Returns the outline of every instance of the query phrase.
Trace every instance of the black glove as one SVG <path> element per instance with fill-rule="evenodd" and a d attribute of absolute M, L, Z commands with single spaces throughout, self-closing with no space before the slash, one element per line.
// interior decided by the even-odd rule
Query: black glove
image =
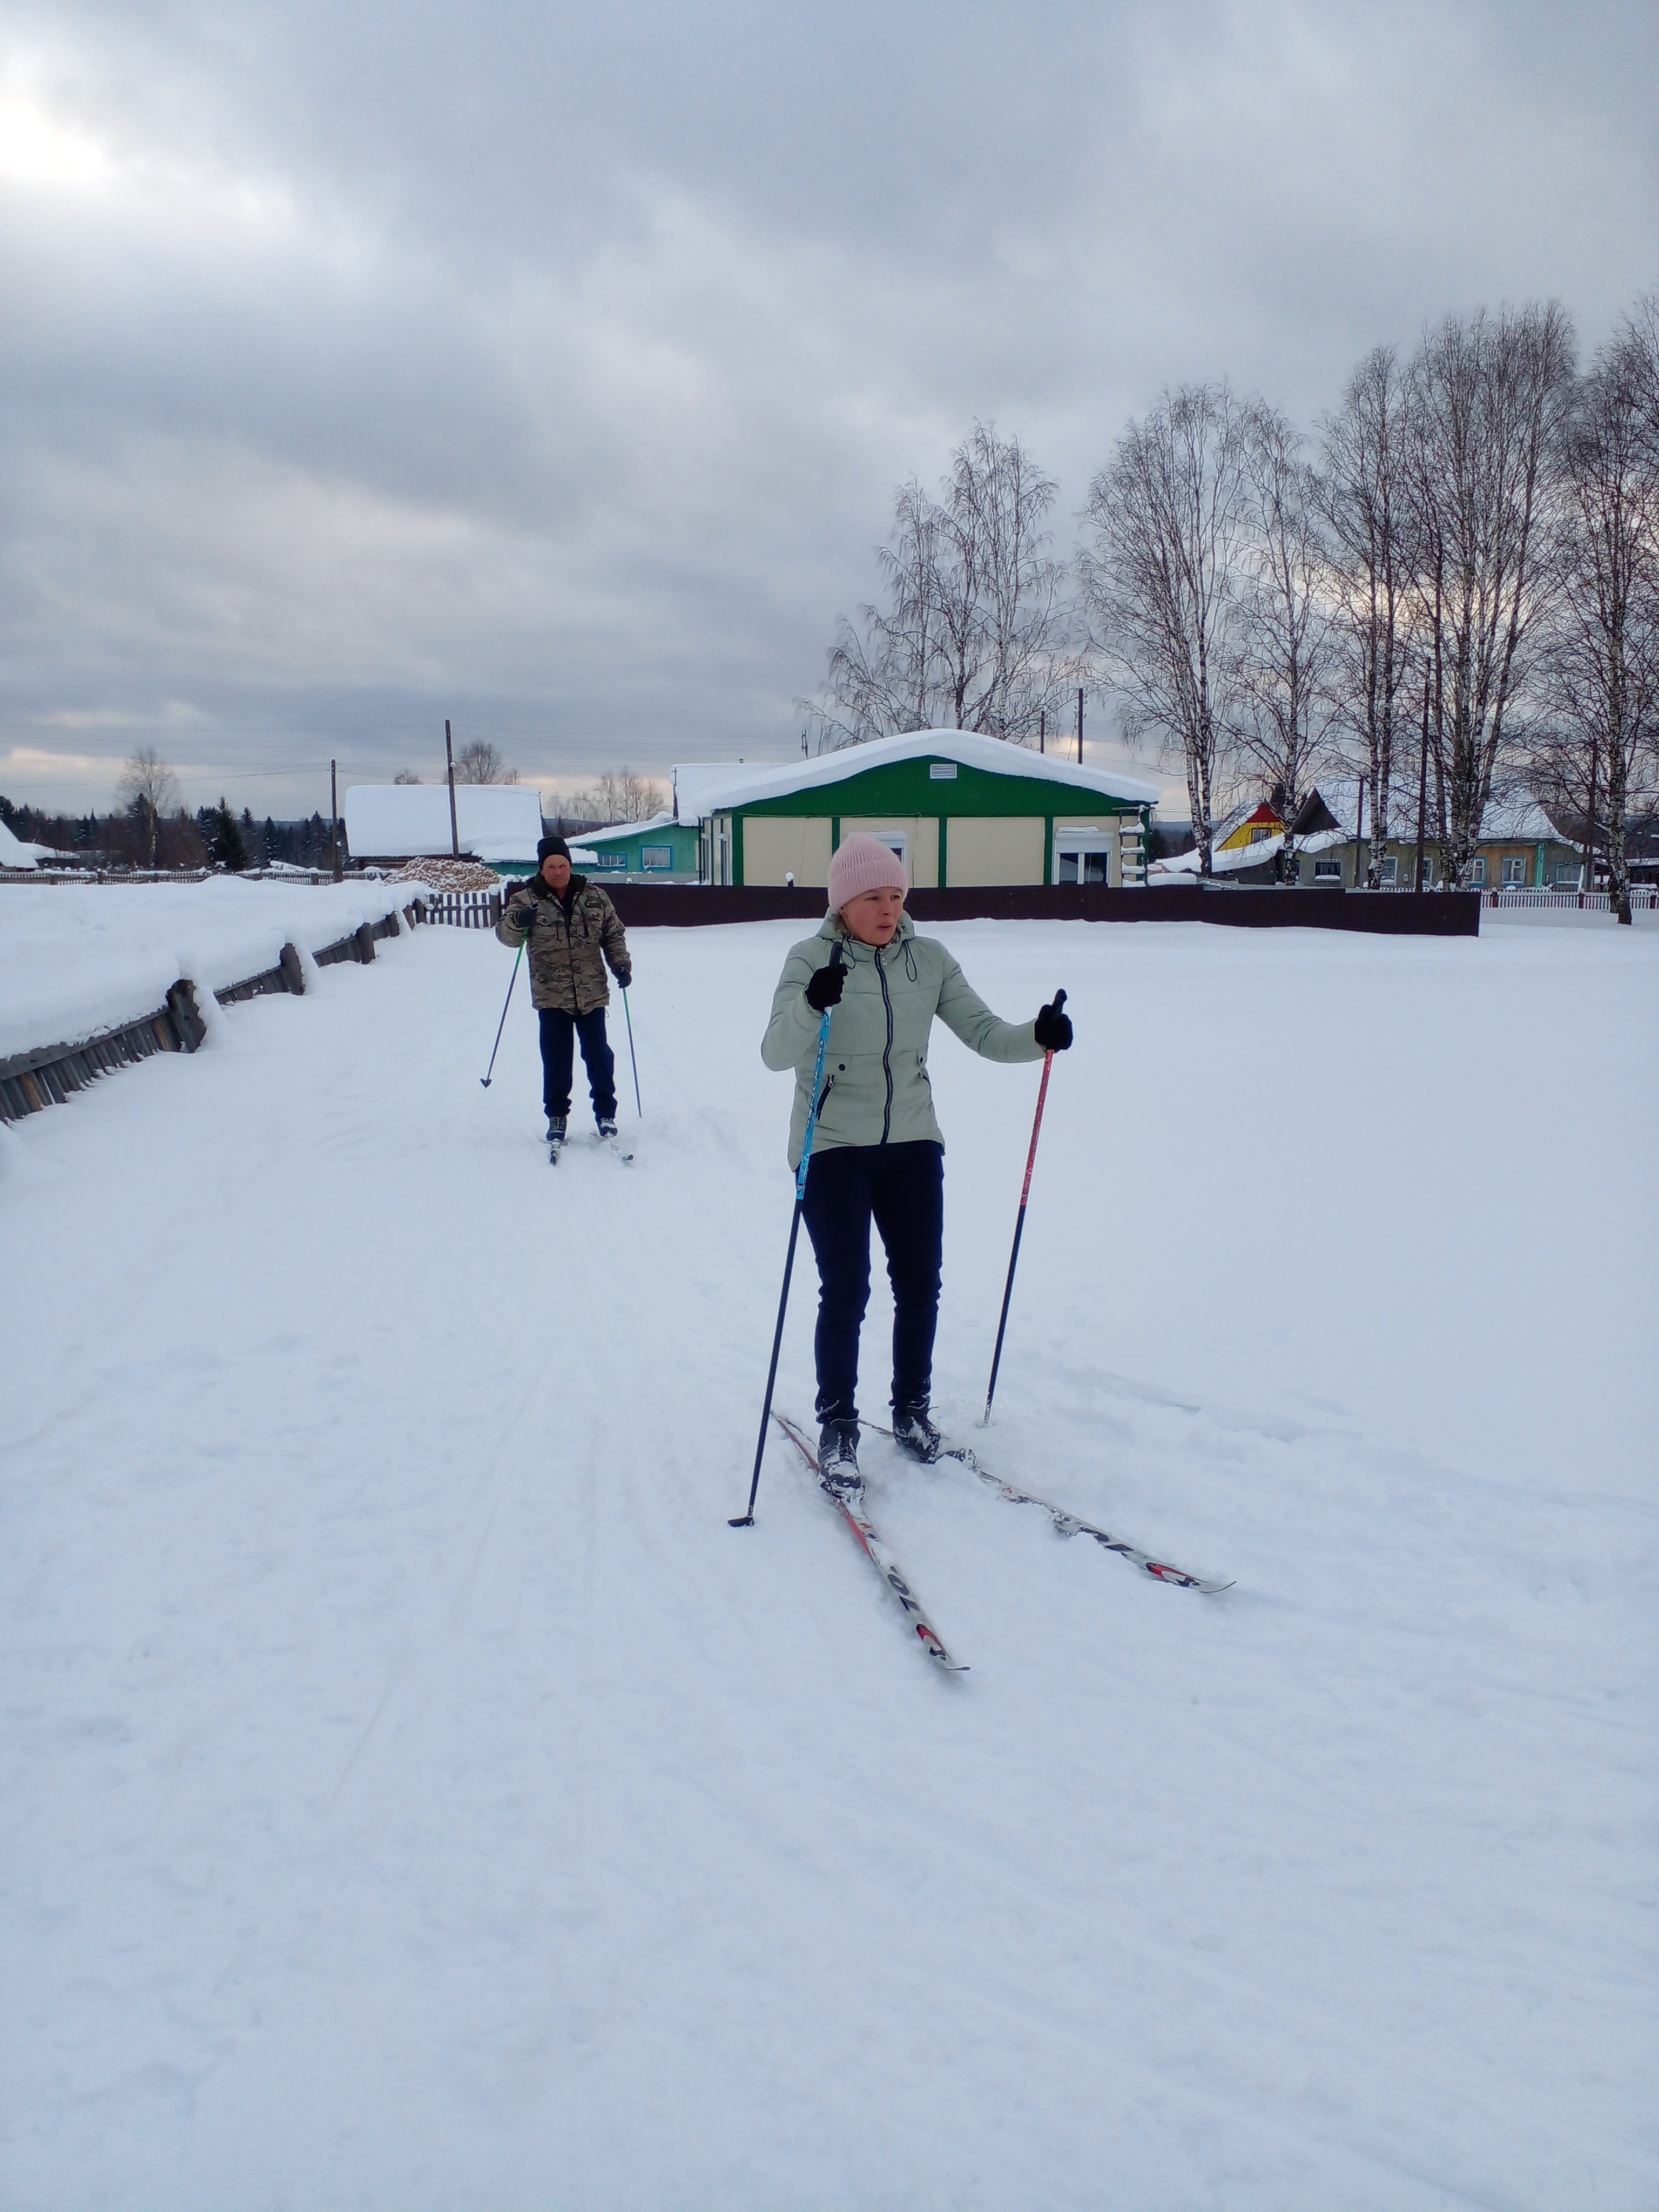
<path fill-rule="evenodd" d="M 1053 1001 L 1041 1008 L 1035 1022 L 1036 1042 L 1046 1051 L 1062 1051 L 1070 1048 L 1074 1038 L 1071 1019 L 1061 1011 L 1067 995 L 1063 989 L 1057 992 Z"/>
<path fill-rule="evenodd" d="M 808 1005 L 819 1014 L 840 1003 L 844 990 L 845 971 L 837 958 L 833 958 L 830 963 L 815 971 L 805 988 L 805 994 Z"/>
<path fill-rule="evenodd" d="M 632 971 L 630 968 L 616 970 L 616 979 L 620 988 L 625 992 L 630 986 L 632 980 Z"/>
<path fill-rule="evenodd" d="M 533 926 L 535 916 L 534 902 L 527 900 L 514 904 L 510 912 L 510 917 L 520 930 L 527 935 Z"/>

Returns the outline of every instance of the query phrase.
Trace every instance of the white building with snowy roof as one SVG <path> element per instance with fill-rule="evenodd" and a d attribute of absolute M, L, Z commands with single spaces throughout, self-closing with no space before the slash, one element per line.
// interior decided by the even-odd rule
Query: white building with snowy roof
<path fill-rule="evenodd" d="M 349 850 L 358 863 L 382 865 L 450 855 L 453 850 L 448 785 L 351 786 L 346 792 L 343 813 Z M 454 795 L 459 854 L 485 863 L 535 863 L 537 846 L 543 834 L 540 792 L 528 786 L 456 785 Z"/>

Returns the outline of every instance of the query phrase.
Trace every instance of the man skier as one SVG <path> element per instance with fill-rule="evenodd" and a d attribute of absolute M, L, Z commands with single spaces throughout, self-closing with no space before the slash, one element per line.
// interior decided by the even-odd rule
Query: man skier
<path fill-rule="evenodd" d="M 894 1433 L 902 1447 L 924 1462 L 937 1457 L 941 1439 L 930 1418 L 931 1371 L 941 1274 L 943 1137 L 933 1112 L 926 1054 L 936 1014 L 971 1049 L 996 1062 L 1034 1061 L 1073 1042 L 1072 1022 L 1052 1005 L 1023 1024 L 1000 1020 L 969 986 L 958 963 L 940 942 L 917 936 L 903 907 L 908 877 L 895 852 L 868 834 L 851 833 L 836 851 L 829 869 L 829 913 L 817 934 L 790 950 L 777 987 L 761 1054 L 768 1068 L 796 1073 L 788 1158 L 798 1169 L 806 1129 L 822 1015 L 834 1008 L 802 1212 L 820 1273 L 820 1304 L 815 1337 L 821 1468 L 830 1480 L 858 1476 L 857 1345 L 868 1297 L 872 1218 L 884 1244 L 895 1302 L 891 1397 Z M 837 945 L 846 966 L 830 964 Z"/>
<path fill-rule="evenodd" d="M 606 892 L 572 871 L 568 845 L 562 837 L 541 839 L 538 848 L 538 873 L 514 889 L 495 932 L 505 946 L 527 949 L 532 1001 L 538 1012 L 548 1143 L 554 1160 L 566 1140 L 574 1063 L 573 1043 L 579 1040 L 600 1139 L 614 1140 L 617 1135 L 614 1058 L 606 1037 L 605 1009 L 610 1001 L 605 964 L 625 991 L 633 975 L 623 927 Z"/>

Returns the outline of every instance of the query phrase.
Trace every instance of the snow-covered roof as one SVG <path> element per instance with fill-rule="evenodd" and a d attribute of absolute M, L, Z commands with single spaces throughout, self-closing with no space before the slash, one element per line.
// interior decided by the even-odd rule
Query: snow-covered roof
<path fill-rule="evenodd" d="M 345 795 L 344 817 L 349 848 L 356 858 L 410 858 L 444 856 L 453 852 L 447 784 L 349 787 Z M 542 830 L 541 794 L 531 787 L 457 785 L 455 794 L 459 848 L 482 860 L 534 860 Z"/>
<path fill-rule="evenodd" d="M 1479 841 L 1483 843 L 1551 842 L 1571 844 L 1537 799 L 1523 791 L 1505 800 L 1490 802 L 1483 817 Z M 1359 780 L 1352 777 L 1322 777 L 1316 790 L 1339 827 L 1302 834 L 1296 841 L 1298 852 L 1315 855 L 1353 842 L 1358 810 Z M 1249 817 L 1256 803 L 1252 801 L 1235 809 L 1216 825 L 1213 835 L 1212 872 L 1218 876 L 1255 867 L 1276 856 L 1285 842 L 1279 833 L 1229 851 L 1221 850 L 1222 841 Z M 1408 805 L 1401 786 L 1391 793 L 1389 836 L 1398 842 L 1409 842 L 1415 835 L 1415 789 L 1411 792 Z M 1165 878 L 1197 874 L 1200 858 L 1195 850 L 1153 863 L 1149 873 Z M 1365 835 L 1368 841 L 1374 819 L 1368 786 Z M 1437 832 L 1430 827 L 1430 842 L 1437 843 Z"/>
<path fill-rule="evenodd" d="M 1163 792 L 1161 784 L 1108 770 L 1090 769 L 1006 741 L 957 730 L 930 730 L 873 740 L 811 760 L 768 763 L 718 763 L 681 764 L 673 769 L 677 817 L 681 824 L 693 826 L 714 812 L 798 792 L 832 786 L 876 768 L 918 758 L 942 759 L 989 773 L 1027 777 L 1094 796 L 1111 797 L 1134 805 L 1154 805 Z"/>
<path fill-rule="evenodd" d="M 603 840 L 630 837 L 653 833 L 675 825 L 676 817 L 672 810 L 659 812 L 644 820 L 621 823 L 580 833 L 580 842 L 589 848 Z"/>
<path fill-rule="evenodd" d="M 15 869 L 33 869 L 36 864 L 36 849 L 19 840 L 4 823 L 0 823 L 0 867 Z"/>

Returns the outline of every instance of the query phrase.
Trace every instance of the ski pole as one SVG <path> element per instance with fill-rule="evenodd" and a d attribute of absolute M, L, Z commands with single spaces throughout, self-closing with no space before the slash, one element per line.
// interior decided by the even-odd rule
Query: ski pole
<path fill-rule="evenodd" d="M 988 1384 L 985 1410 L 980 1426 L 989 1423 L 1027 1205 L 1054 1054 L 1052 1048 L 1045 1053 L 1038 1097 L 1018 1208 Z M 1057 1014 L 1063 1006 L 1066 994 L 1060 989 L 1052 1003 Z"/>
<path fill-rule="evenodd" d="M 641 1101 L 636 1056 L 635 1049 L 627 987 L 622 986 L 622 994 L 629 1044 L 631 1063 L 636 1097 L 636 1115 L 642 1120 L 642 1108 Z"/>
<path fill-rule="evenodd" d="M 525 941 L 521 939 L 515 957 L 514 966 L 491 1055 L 487 1073 L 481 1080 L 482 1087 L 489 1087 L 493 1073 L 493 1068 L 521 959 Z"/>
<path fill-rule="evenodd" d="M 833 1007 L 824 1007 L 821 1020 L 811 1103 L 797 1175 L 794 1206 L 747 1508 L 744 1516 L 729 1517 L 728 1524 L 738 1528 L 754 1525 L 754 1508 L 767 1436 L 793 1262 L 803 1210 L 805 1190 L 818 1111 L 823 1101 L 823 1073 Z M 829 965 L 838 969 L 842 964 L 842 946 L 836 942 Z"/>

